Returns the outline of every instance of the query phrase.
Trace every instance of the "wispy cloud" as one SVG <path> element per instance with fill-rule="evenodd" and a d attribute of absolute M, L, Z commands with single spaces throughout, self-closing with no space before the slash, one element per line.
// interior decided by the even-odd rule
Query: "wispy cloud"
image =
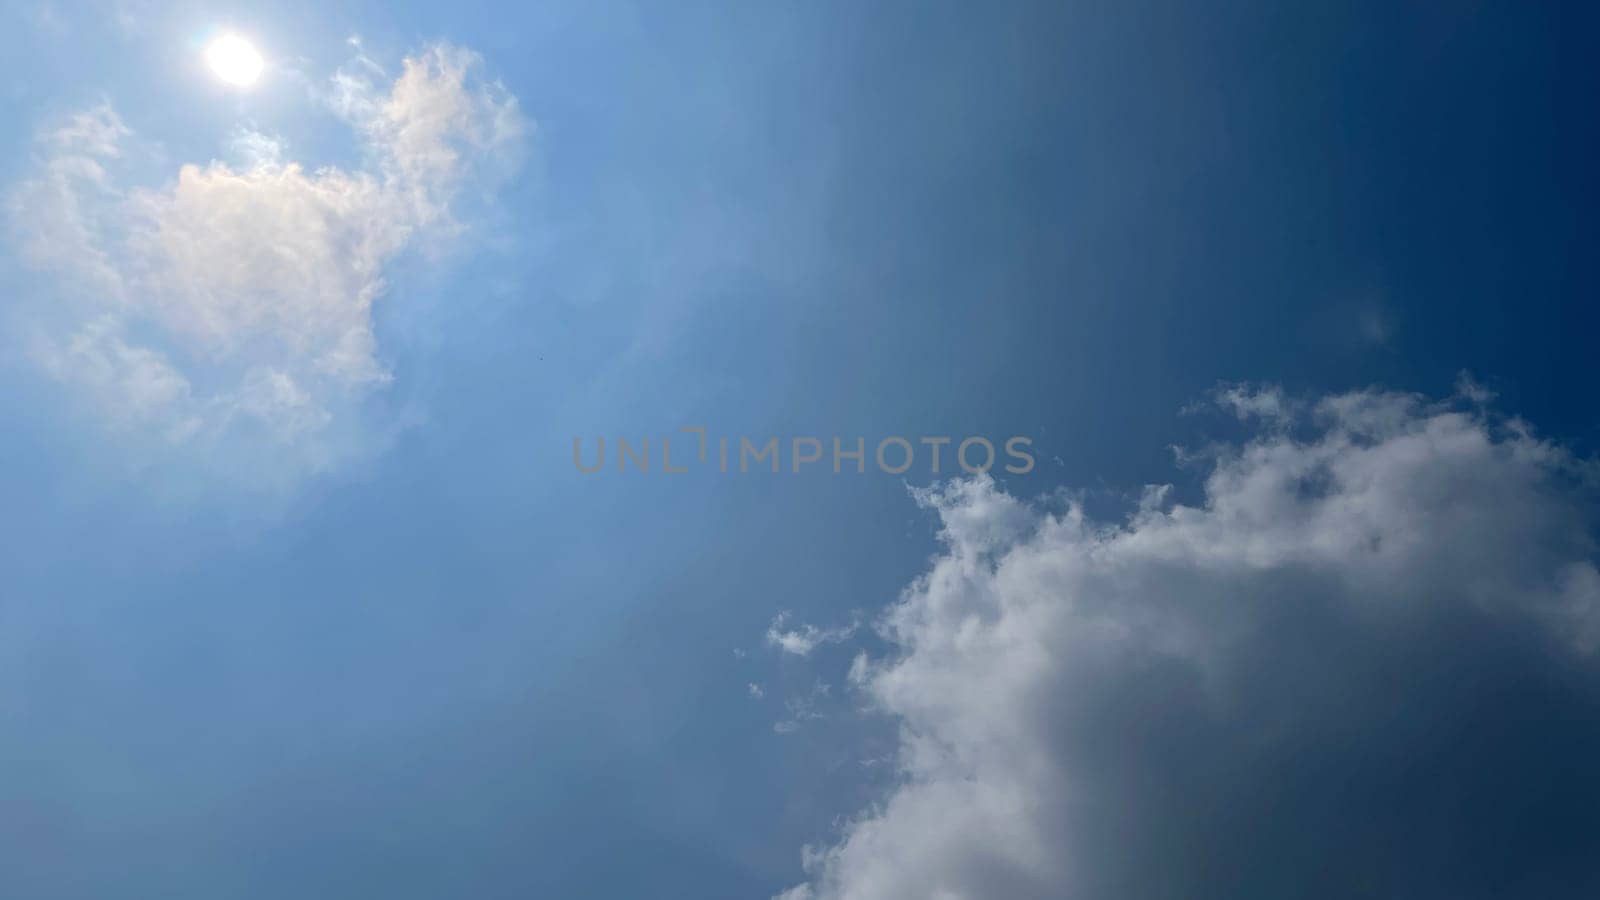
<path fill-rule="evenodd" d="M 806 623 L 794 623 L 792 612 L 785 611 L 776 616 L 766 632 L 766 642 L 785 653 L 802 656 L 807 656 L 821 645 L 842 642 L 853 636 L 861 626 L 857 619 L 845 625 L 825 628 Z"/>
<path fill-rule="evenodd" d="M 773 725 L 773 730 L 779 734 L 789 734 L 797 731 L 809 722 L 820 720 L 825 717 L 821 708 L 831 695 L 831 686 L 818 680 L 809 692 L 791 697 L 785 701 L 786 717 Z"/>

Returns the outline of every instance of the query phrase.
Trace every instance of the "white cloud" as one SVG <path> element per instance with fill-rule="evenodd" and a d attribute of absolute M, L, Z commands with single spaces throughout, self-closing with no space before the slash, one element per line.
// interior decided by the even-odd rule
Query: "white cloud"
<path fill-rule="evenodd" d="M 170 364 L 162 354 L 125 342 L 113 318 L 102 317 L 87 324 L 62 344 L 44 343 L 38 352 L 48 371 L 60 379 L 73 381 L 97 399 L 97 405 L 123 426 L 149 426 L 157 428 L 167 440 L 182 442 L 202 426 L 189 381 Z"/>
<path fill-rule="evenodd" d="M 73 115 L 63 123 L 38 135 L 38 144 L 44 155 L 34 176 L 16 187 L 7 198 L 6 209 L 17 253 L 32 264 L 58 272 L 76 292 L 113 301 L 122 300 L 122 282 L 109 248 L 107 209 L 119 203 L 122 195 L 110 182 L 103 164 L 120 156 L 120 143 L 130 132 L 107 103 Z"/>
<path fill-rule="evenodd" d="M 1472 377 L 1471 373 L 1464 371 L 1458 373 L 1455 383 L 1456 395 L 1461 398 L 1473 404 L 1480 406 L 1485 406 L 1493 402 L 1498 397 L 1495 392 Z"/>
<path fill-rule="evenodd" d="M 529 126 L 515 100 L 499 83 L 472 79 L 472 74 L 482 64 L 479 57 L 468 50 L 442 45 L 404 61 L 402 71 L 386 88 L 373 83 L 373 79 L 388 80 L 384 68 L 363 55 L 334 75 L 326 100 L 332 108 L 368 136 L 388 184 L 403 191 L 417 216 L 428 220 L 446 213 L 449 200 L 469 176 L 493 179 L 515 165 Z"/>
<path fill-rule="evenodd" d="M 1256 419 L 1268 422 L 1279 422 L 1289 420 L 1298 412 L 1293 401 L 1285 396 L 1282 390 L 1274 386 L 1256 387 L 1244 384 L 1233 384 L 1220 387 L 1213 394 L 1213 402 L 1219 407 L 1232 413 L 1242 421 Z"/>
<path fill-rule="evenodd" d="M 482 63 L 469 52 L 441 44 L 405 61 L 400 75 L 385 85 L 338 75 L 347 102 L 340 108 L 366 149 L 366 169 L 306 168 L 285 158 L 282 140 L 249 129 L 235 132 L 228 144 L 237 163 L 184 164 L 169 183 L 125 188 L 107 172 L 131 131 L 108 104 L 95 107 L 40 135 L 36 171 L 11 191 L 8 206 L 17 252 L 29 264 L 52 275 L 59 295 L 35 303 L 38 355 L 51 373 L 100 400 L 102 417 L 124 428 L 144 427 L 169 442 L 210 448 L 242 433 L 277 444 L 280 456 L 309 469 L 326 464 L 351 444 L 350 423 L 364 398 L 391 379 L 374 335 L 373 307 L 390 289 L 385 274 L 392 261 L 421 241 L 459 232 L 451 206 L 466 187 L 488 187 L 510 171 L 527 128 L 512 95 L 477 74 Z"/>
<path fill-rule="evenodd" d="M 857 815 L 830 846 L 804 854 L 810 881 L 782 895 L 789 900 L 875 900 L 1286 896 L 1587 896 L 1598 879 L 1589 849 L 1568 845 L 1600 824 L 1600 778 L 1590 774 L 1600 745 L 1600 575 L 1594 566 L 1592 468 L 1513 423 L 1410 395 L 1365 391 L 1294 405 L 1278 394 L 1224 393 L 1224 405 L 1268 420 L 1255 440 L 1217 452 L 1199 505 L 1173 505 L 1162 492 L 1150 493 L 1124 523 L 1094 523 L 1076 506 L 1050 510 L 1007 495 L 986 479 L 953 482 L 919 496 L 942 519 L 945 550 L 880 620 L 893 654 L 857 661 L 852 680 L 868 701 L 899 724 L 899 782 L 879 804 Z"/>
<path fill-rule="evenodd" d="M 120 143 L 131 133 L 107 102 L 69 116 L 65 122 L 40 136 L 43 141 L 57 150 L 81 154 L 91 157 L 112 158 L 120 155 Z"/>
<path fill-rule="evenodd" d="M 790 626 L 792 615 L 789 611 L 783 611 L 776 616 L 766 632 L 766 640 L 769 645 L 776 647 L 785 653 L 802 656 L 807 656 L 822 644 L 843 642 L 855 634 L 859 627 L 859 621 L 832 628 L 824 628 L 806 623 Z"/>
<path fill-rule="evenodd" d="M 235 131 L 228 141 L 228 147 L 243 169 L 250 170 L 265 167 L 281 166 L 284 162 L 286 150 L 283 141 L 280 137 L 258 131 L 252 128 L 242 127 Z"/>

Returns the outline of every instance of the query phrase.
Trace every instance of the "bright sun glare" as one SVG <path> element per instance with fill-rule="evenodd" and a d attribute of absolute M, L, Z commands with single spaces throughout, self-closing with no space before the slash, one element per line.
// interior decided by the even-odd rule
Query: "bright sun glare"
<path fill-rule="evenodd" d="M 205 54 L 207 61 L 217 76 L 232 85 L 247 86 L 257 81 L 263 67 L 263 58 L 247 40 L 231 34 L 217 38 L 207 47 Z"/>

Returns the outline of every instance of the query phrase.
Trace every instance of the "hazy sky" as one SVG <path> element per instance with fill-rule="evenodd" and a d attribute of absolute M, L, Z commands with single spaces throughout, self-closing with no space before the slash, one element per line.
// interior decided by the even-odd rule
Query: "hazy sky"
<path fill-rule="evenodd" d="M 1600 577 L 1595 568 L 1597 188 L 1595 13 L 1576 4 L 730 3 L 174 3 L 5 0 L 0 28 L 0 895 L 30 898 L 774 897 L 865 900 L 1341 896 L 1594 896 L 1600 860 Z M 886 435 L 1032 439 L 1029 473 L 874 472 L 872 447 Z M 696 455 L 689 427 L 783 444 L 781 473 L 659 472 L 662 436 L 678 461 Z M 655 472 L 577 472 L 572 440 L 652 439 Z M 253 85 L 222 82 L 204 53 L 224 33 L 248 38 L 265 61 Z M 866 440 L 867 473 L 831 472 L 832 437 Z M 825 461 L 791 472 L 791 437 L 817 436 Z"/>

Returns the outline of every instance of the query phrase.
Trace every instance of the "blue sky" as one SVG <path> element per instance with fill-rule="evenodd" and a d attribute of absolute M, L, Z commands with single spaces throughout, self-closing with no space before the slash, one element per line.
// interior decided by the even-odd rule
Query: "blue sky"
<path fill-rule="evenodd" d="M 0 404 L 0 893 L 22 897 L 766 897 L 807 882 L 819 897 L 1060 896 L 1063 875 L 1020 861 L 983 893 L 973 868 L 928 867 L 892 812 L 907 781 L 938 785 L 945 772 L 896 761 L 906 726 L 962 749 L 953 720 L 889 684 L 936 683 L 926 631 L 872 627 L 888 609 L 940 609 L 941 585 L 916 581 L 975 546 L 1070 558 L 1077 544 L 961 525 L 1066 489 L 1090 515 L 1117 522 L 1148 484 L 1173 483 L 1176 502 L 1219 511 L 1235 493 L 1171 451 L 1313 431 L 1295 451 L 1316 459 L 1334 432 L 1396 449 L 1409 428 L 1482 440 L 1535 468 L 1502 470 L 1432 443 L 1462 509 L 1509 509 L 1499 531 L 1465 532 L 1411 561 L 1418 572 L 1464 548 L 1514 546 L 1570 600 L 1594 551 L 1554 536 L 1589 531 L 1590 498 L 1536 487 L 1508 496 L 1473 484 L 1531 484 L 1590 457 L 1600 439 L 1594 356 L 1596 129 L 1588 11 L 1574 7 L 1224 4 L 531 4 L 139 4 L 15 1 L 0 27 L 0 168 L 7 199 Z M 911 497 L 932 475 L 580 475 L 571 464 L 572 438 L 661 436 L 691 424 L 725 435 L 1029 435 L 1040 465 L 972 493 Z M 1461 671 L 1508 671 L 1560 717 L 1597 696 L 1544 675 L 1548 658 L 1459 628 Z M 216 82 L 200 55 L 221 30 L 250 36 L 268 60 L 262 82 L 243 92 Z M 109 156 L 59 137 L 89 110 L 111 111 L 124 133 Z M 146 406 L 152 382 L 141 347 L 186 376 L 193 407 Z M 97 159 L 107 180 L 62 205 L 52 164 Z M 291 199 L 339 222 L 338 239 L 253 230 L 288 223 Z M 859 628 L 802 656 L 767 640 L 787 627 Z M 1569 874 L 1572 858 L 1516 848 L 1499 871 Z M 1109 870 L 1074 887 L 1080 896 L 1162 896 Z M 904 662 L 900 680 L 850 681 L 856 654 Z M 926 883 L 884 881 L 870 847 L 905 847 L 896 871 L 931 872 Z M 407 59 L 427 61 L 413 119 L 395 92 Z M 1467 762 L 1496 765 L 1558 737 L 1589 747 L 1587 733 L 1539 736 Z M 1002 621 L 1017 599 L 1000 575 L 973 590 Z M 1317 398 L 1373 396 L 1395 429 Z M 1129 819 L 1125 848 L 1190 844 Z M 1522 417 L 1570 461 L 1518 444 L 1508 416 Z M 1218 384 L 1281 385 L 1196 413 Z M 840 823 L 885 801 L 879 845 Z M 440 165 L 412 140 L 439 120 L 452 157 Z M 1557 810 L 1541 808 L 1550 848 L 1579 844 Z M 97 257 L 65 239 L 96 204 Z M 1248 897 L 1283 887 L 1259 870 L 1228 883 Z M 1479 412 L 1471 428 L 1396 391 Z M 123 234 L 172 236 L 196 256 L 130 243 Z M 1054 833 L 1041 825 L 1011 837 L 1006 861 Z M 105 258 L 126 298 L 85 282 Z M 1377 593 L 1438 594 L 1392 574 Z M 1455 516 L 1421 491 L 1405 509 Z M 371 347 L 336 354 L 348 326 Z M 184 194 L 180 165 L 211 172 Z M 370 314 L 352 298 L 375 284 Z"/>

